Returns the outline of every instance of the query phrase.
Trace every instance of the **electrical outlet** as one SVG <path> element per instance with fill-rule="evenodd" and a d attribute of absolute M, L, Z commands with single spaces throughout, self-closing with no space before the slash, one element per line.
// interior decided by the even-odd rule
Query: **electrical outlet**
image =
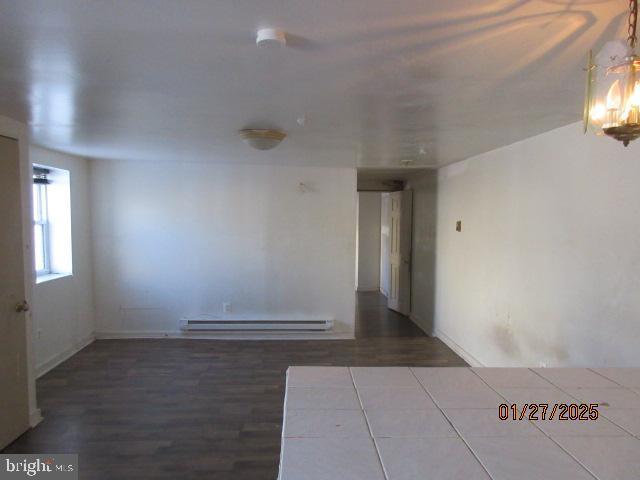
<path fill-rule="evenodd" d="M 539 367 L 542 368 L 547 368 L 547 362 L 545 361 L 540 361 L 539 363 Z"/>
<path fill-rule="evenodd" d="M 223 312 L 226 313 L 231 313 L 232 311 L 232 304 L 230 303 L 223 303 Z"/>

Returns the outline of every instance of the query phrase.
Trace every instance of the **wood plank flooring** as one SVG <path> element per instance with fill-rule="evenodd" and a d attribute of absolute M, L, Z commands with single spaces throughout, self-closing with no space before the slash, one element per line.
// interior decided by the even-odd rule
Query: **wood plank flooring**
<path fill-rule="evenodd" d="M 119 340 L 104 340 L 95 342 L 38 380 L 38 399 L 46 420 L 5 449 L 5 453 L 80 453 L 80 479 L 192 479 L 275 480 L 278 469 L 286 368 L 291 365 L 341 365 L 364 366 L 405 365 L 428 366 L 465 366 L 465 362 L 439 340 L 425 335 L 406 318 L 396 314 L 389 314 L 377 295 L 359 294 L 357 340 L 322 341 Z"/>

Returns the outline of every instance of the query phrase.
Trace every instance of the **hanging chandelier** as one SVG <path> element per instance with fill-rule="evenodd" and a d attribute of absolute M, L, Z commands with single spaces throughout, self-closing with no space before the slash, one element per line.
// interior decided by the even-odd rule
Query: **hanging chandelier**
<path fill-rule="evenodd" d="M 629 0 L 628 36 L 626 42 L 622 41 L 608 42 L 594 58 L 593 53 L 589 51 L 587 70 L 587 82 L 584 112 L 584 127 L 585 133 L 589 130 L 612 137 L 627 146 L 632 141 L 640 137 L 640 58 L 634 53 L 637 41 L 636 28 L 638 13 L 638 0 Z"/>

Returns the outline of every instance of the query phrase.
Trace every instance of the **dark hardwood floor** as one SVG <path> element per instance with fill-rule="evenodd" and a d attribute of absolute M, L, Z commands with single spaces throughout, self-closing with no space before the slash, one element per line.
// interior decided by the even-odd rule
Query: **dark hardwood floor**
<path fill-rule="evenodd" d="M 277 475 L 280 449 L 285 372 L 289 365 L 412 366 L 462 366 L 466 363 L 439 340 L 425 335 L 407 318 L 387 311 L 377 294 L 359 294 L 356 340 L 331 341 L 116 340 L 96 341 L 37 381 L 38 398 L 45 420 L 5 449 L 5 453 L 79 453 L 80 479 L 193 479 L 274 480 Z"/>
<path fill-rule="evenodd" d="M 377 292 L 358 292 L 356 298 L 356 318 L 355 335 L 357 339 L 371 337 L 416 337 L 425 336 L 425 334 L 415 323 L 406 317 L 387 308 L 387 302 L 386 297 Z"/>

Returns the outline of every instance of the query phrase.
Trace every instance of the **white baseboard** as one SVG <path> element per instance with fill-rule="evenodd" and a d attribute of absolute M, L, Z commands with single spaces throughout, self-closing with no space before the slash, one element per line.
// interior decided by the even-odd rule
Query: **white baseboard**
<path fill-rule="evenodd" d="M 95 340 L 95 336 L 92 335 L 70 348 L 60 353 L 53 356 L 36 367 L 36 378 L 39 378 L 90 344 Z"/>
<path fill-rule="evenodd" d="M 255 333 L 220 332 L 218 333 L 208 332 L 204 333 L 196 332 L 168 331 L 127 331 L 123 332 L 109 331 L 95 333 L 95 338 L 99 340 L 112 339 L 155 339 L 159 338 L 174 339 L 215 340 L 328 340 L 349 340 L 355 338 L 353 332 L 332 332 L 284 333 L 280 332 L 266 333 L 265 332 Z"/>
<path fill-rule="evenodd" d="M 358 286 L 356 290 L 356 291 L 361 292 L 379 292 L 380 290 L 381 289 L 377 286 L 366 287 Z"/>
<path fill-rule="evenodd" d="M 441 330 L 435 329 L 434 332 L 434 336 L 438 338 L 468 363 L 471 367 L 483 367 L 486 366 L 475 357 L 464 349 L 443 332 Z"/>
<path fill-rule="evenodd" d="M 33 428 L 37 426 L 43 419 L 42 415 L 41 414 L 41 410 L 37 408 L 37 409 L 32 410 L 29 415 L 29 424 L 31 428 Z"/>

